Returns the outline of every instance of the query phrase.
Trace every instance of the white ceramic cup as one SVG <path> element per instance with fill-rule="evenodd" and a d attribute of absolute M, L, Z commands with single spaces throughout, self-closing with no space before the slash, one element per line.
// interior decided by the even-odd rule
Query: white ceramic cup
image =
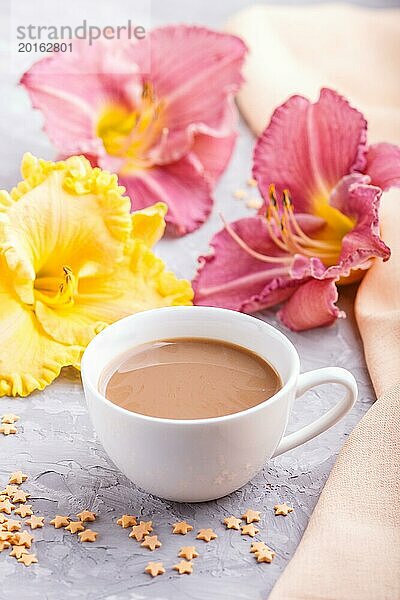
<path fill-rule="evenodd" d="M 144 490 L 158 496 L 175 501 L 194 502 L 205 501 L 224 496 L 246 484 L 270 459 L 310 440 L 338 422 L 352 408 L 357 396 L 356 380 L 346 369 L 330 367 L 299 374 L 299 357 L 292 343 L 279 331 L 259 319 L 229 310 L 207 307 L 169 307 L 141 312 L 120 320 L 104 330 L 91 341 L 84 354 L 82 362 L 82 378 L 89 411 L 96 431 L 106 451 L 116 465 L 127 477 Z M 126 410 L 108 401 L 99 390 L 99 379 L 107 365 L 132 347 L 151 341 L 181 337 L 199 337 L 226 341 L 251 350 L 272 364 L 281 376 L 283 386 L 275 395 L 264 402 L 241 412 L 220 417 L 194 420 L 165 419 L 146 416 Z M 291 434 L 283 437 L 294 400 L 311 388 L 326 383 L 340 383 L 345 389 L 345 394 L 332 409 L 310 424 Z"/>

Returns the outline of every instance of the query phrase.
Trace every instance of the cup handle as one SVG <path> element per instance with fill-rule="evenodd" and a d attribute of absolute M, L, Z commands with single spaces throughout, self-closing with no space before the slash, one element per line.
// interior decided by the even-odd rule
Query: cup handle
<path fill-rule="evenodd" d="M 353 406 L 357 398 L 357 386 L 356 381 L 352 374 L 345 369 L 338 367 L 327 367 L 300 374 L 298 381 L 296 392 L 296 398 L 297 398 L 313 387 L 327 383 L 337 383 L 342 385 L 346 390 L 344 396 L 339 400 L 335 406 L 313 422 L 303 427 L 299 430 L 283 437 L 273 455 L 275 457 L 296 447 L 308 441 L 322 433 L 337 423 Z"/>

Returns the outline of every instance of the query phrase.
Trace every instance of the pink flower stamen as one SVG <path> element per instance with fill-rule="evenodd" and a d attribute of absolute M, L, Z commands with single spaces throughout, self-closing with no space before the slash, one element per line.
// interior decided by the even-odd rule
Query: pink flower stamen
<path fill-rule="evenodd" d="M 316 240 L 306 235 L 300 226 L 295 216 L 292 201 L 288 189 L 283 190 L 282 209 L 280 213 L 275 188 L 272 183 L 269 188 L 269 201 L 266 211 L 266 222 L 269 235 L 274 244 L 289 256 L 270 256 L 256 251 L 247 244 L 222 217 L 225 228 L 234 241 L 246 252 L 251 256 L 263 262 L 270 263 L 292 264 L 294 255 L 299 254 L 308 258 L 317 257 L 328 262 L 337 260 L 340 250 L 341 244 L 333 240 L 326 241 Z"/>

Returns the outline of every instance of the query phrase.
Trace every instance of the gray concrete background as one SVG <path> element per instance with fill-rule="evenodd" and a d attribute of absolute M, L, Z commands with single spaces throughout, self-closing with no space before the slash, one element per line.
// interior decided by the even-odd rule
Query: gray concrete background
<path fill-rule="evenodd" d="M 300 353 L 303 371 L 332 364 L 351 369 L 359 384 L 360 398 L 353 410 L 341 423 L 315 440 L 274 460 L 245 487 L 220 500 L 199 505 L 171 503 L 155 498 L 136 488 L 111 463 L 95 436 L 89 420 L 78 374 L 68 369 L 51 387 L 24 400 L 0 399 L 0 414 L 11 411 L 21 415 L 18 436 L 0 437 L 0 487 L 7 482 L 9 472 L 20 468 L 31 476 L 23 487 L 30 492 L 35 513 L 49 520 L 57 513 L 73 515 L 85 507 L 100 514 L 94 528 L 100 535 L 95 544 L 80 544 L 75 536 L 49 525 L 35 531 L 34 549 L 40 562 L 27 570 L 4 552 L 0 556 L 0 600 L 15 597 L 36 600 L 70 599 L 107 600 L 251 600 L 265 599 L 296 548 L 336 456 L 347 436 L 374 400 L 352 311 L 355 288 L 348 288 L 341 295 L 340 306 L 348 312 L 348 318 L 330 328 L 295 334 L 287 331 L 277 322 L 273 310 L 257 316 L 275 325 L 289 336 Z M 51 158 L 54 152 L 42 131 L 40 114 L 32 111 L 24 91 L 16 86 L 17 74 L 3 74 L 1 78 L 0 117 L 0 188 L 9 188 L 19 179 L 18 166 L 23 152 L 28 150 L 39 156 Z M 246 213 L 245 205 L 232 199 L 232 191 L 242 186 L 250 173 L 253 138 L 242 124 L 241 135 L 231 164 L 216 190 L 216 205 L 212 218 L 197 232 L 181 240 L 161 242 L 157 250 L 180 275 L 192 277 L 198 254 L 206 251 L 211 234 L 220 227 L 218 211 L 233 219 Z M 214 1 L 155 0 L 152 4 L 151 16 L 154 24 L 173 22 L 197 22 L 220 28 L 228 16 L 251 2 L 246 0 Z M 273 565 L 258 564 L 249 552 L 250 540 L 233 531 L 226 531 L 221 522 L 229 514 L 240 515 L 249 506 L 264 513 L 258 538 L 264 540 L 278 552 Z M 170 535 L 171 522 L 185 518 L 197 528 L 212 526 L 220 537 L 209 544 L 199 541 L 196 545 L 200 553 L 191 576 L 180 576 L 169 568 L 176 562 L 179 546 L 192 544 L 194 532 L 184 537 Z M 295 404 L 289 427 L 293 430 L 311 421 L 334 403 L 339 391 L 333 386 L 313 390 Z M 128 538 L 128 530 L 123 530 L 114 523 L 122 513 L 132 513 L 154 521 L 156 533 L 164 544 L 153 554 Z M 148 560 L 163 560 L 167 569 L 166 574 L 153 580 L 142 572 Z M 274 518 L 272 506 L 283 499 L 293 505 L 296 511 L 287 518 Z M 359 3 L 374 6 L 399 6 L 399 1 L 365 1 Z M 117 3 L 118 10 L 127 11 L 130 3 L 124 0 Z M 99 10 L 105 1 L 95 3 Z"/>

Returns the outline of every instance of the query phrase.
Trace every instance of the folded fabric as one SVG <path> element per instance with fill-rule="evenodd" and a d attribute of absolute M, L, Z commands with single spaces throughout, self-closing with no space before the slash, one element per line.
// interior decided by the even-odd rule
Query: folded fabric
<path fill-rule="evenodd" d="M 357 294 L 356 315 L 363 341 L 368 366 L 374 386 L 379 398 L 354 430 L 342 450 L 322 493 L 297 551 L 270 595 L 270 600 L 394 600 L 400 599 L 400 239 L 400 192 L 396 190 L 385 195 L 381 213 L 382 235 L 392 250 L 392 257 L 386 264 L 378 260 L 366 275 Z"/>
<path fill-rule="evenodd" d="M 243 38 L 249 48 L 249 52 L 244 71 L 246 81 L 238 95 L 238 104 L 245 119 L 256 134 L 260 134 L 269 121 L 273 109 L 295 93 L 303 94 L 315 102 L 321 87 L 332 87 L 345 96 L 366 115 L 369 123 L 368 139 L 370 143 L 384 140 L 388 142 L 398 143 L 400 139 L 400 9 L 375 10 L 342 4 L 322 4 L 299 6 L 254 6 L 238 13 L 228 23 L 227 30 Z"/>
<path fill-rule="evenodd" d="M 367 364 L 378 399 L 352 433 L 342 450 L 322 493 L 297 551 L 270 595 L 270 600 L 394 600 L 400 599 L 400 274 L 400 191 L 395 190 L 383 195 L 381 213 L 382 237 L 392 250 L 392 258 L 386 263 L 376 262 L 366 275 L 359 289 L 356 301 L 356 315 L 364 345 Z M 369 123 L 368 140 L 400 143 L 400 10 L 370 10 L 343 5 L 321 5 L 294 7 L 253 7 L 236 15 L 228 25 L 228 30 L 241 36 L 251 49 L 245 71 L 247 81 L 239 96 L 239 107 L 255 133 L 259 134 L 269 121 L 273 108 L 295 92 L 316 100 L 320 87 L 331 86 L 350 99 L 365 115 Z"/>

